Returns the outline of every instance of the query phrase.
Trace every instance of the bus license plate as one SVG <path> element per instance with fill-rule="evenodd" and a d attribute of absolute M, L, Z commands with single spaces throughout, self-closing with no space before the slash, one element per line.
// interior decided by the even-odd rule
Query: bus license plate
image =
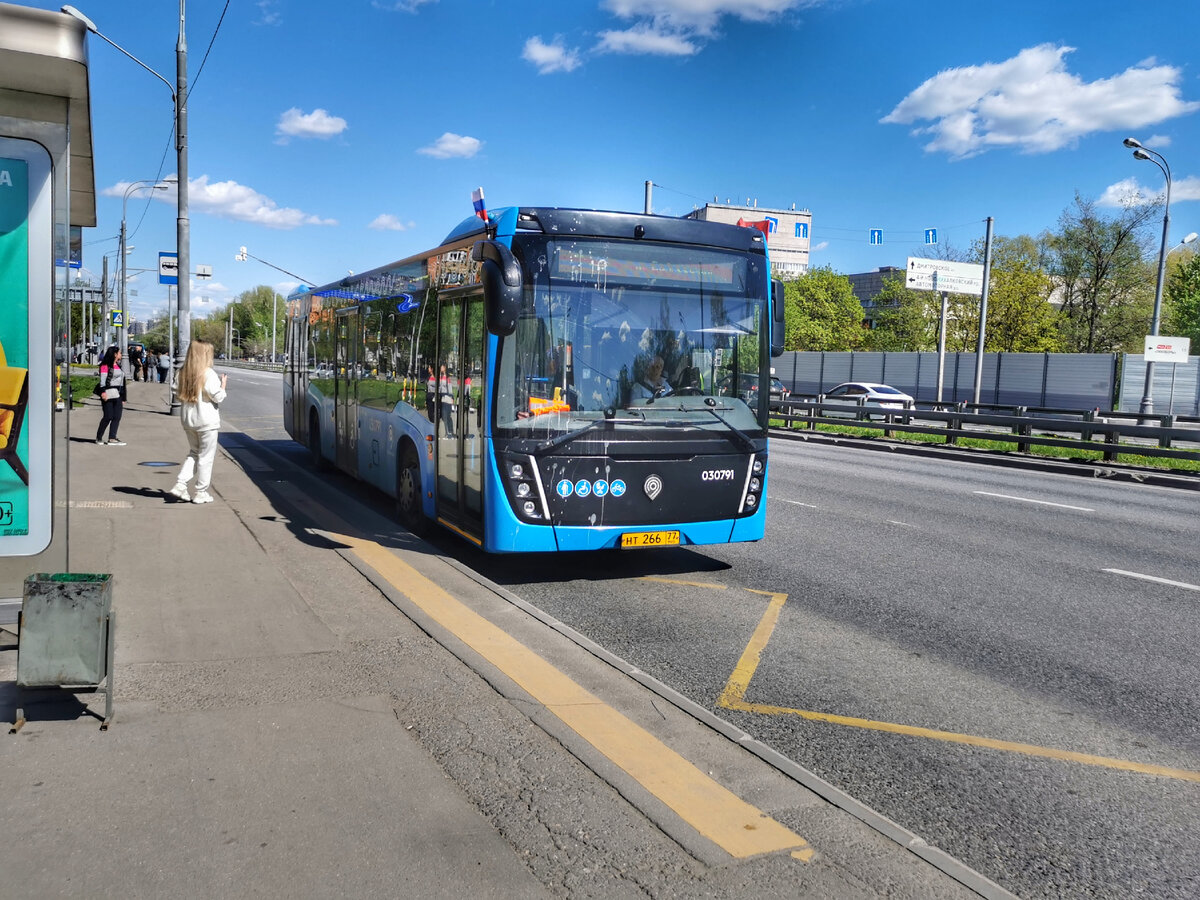
<path fill-rule="evenodd" d="M 680 542 L 680 531 L 658 531 L 656 532 L 648 532 L 626 533 L 622 534 L 620 545 L 622 549 L 628 549 L 652 547 L 677 546 Z"/>

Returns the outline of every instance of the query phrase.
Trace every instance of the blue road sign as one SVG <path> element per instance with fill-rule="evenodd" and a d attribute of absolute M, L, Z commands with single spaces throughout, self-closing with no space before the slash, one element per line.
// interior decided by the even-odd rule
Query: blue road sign
<path fill-rule="evenodd" d="M 883 233 L 882 229 L 871 229 L 869 232 L 869 242 L 873 245 L 881 245 L 883 242 Z"/>
<path fill-rule="evenodd" d="M 110 310 L 111 324 L 114 327 L 123 327 L 124 324 L 122 311 L 118 309 Z"/>
<path fill-rule="evenodd" d="M 925 235 L 925 244 L 937 244 L 937 230 L 933 228 L 931 229 L 926 229 L 924 233 Z"/>

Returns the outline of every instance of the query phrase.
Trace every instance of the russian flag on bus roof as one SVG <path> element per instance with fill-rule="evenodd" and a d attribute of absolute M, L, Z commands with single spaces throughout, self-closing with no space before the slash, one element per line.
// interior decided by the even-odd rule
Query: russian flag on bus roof
<path fill-rule="evenodd" d="M 472 200 L 475 214 L 486 223 L 489 221 L 488 215 L 485 204 L 483 188 L 479 186 L 472 194 Z"/>

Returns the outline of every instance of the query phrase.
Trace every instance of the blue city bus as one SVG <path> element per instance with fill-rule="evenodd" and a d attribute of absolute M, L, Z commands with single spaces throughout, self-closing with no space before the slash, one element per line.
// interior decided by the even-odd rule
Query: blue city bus
<path fill-rule="evenodd" d="M 434 249 L 318 288 L 303 287 L 288 298 L 287 363 L 284 382 L 284 419 L 291 437 L 308 448 L 317 468 L 332 466 L 395 497 L 398 517 L 415 534 L 437 522 L 491 553 L 677 546 L 759 540 L 764 535 L 770 357 L 783 351 L 783 285 L 771 280 L 765 235 L 755 228 L 653 215 L 539 207 L 511 207 L 463 221 Z"/>

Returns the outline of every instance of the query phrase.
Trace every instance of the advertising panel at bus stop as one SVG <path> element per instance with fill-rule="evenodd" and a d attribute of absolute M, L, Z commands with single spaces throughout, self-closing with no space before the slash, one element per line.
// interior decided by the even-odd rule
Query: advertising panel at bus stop
<path fill-rule="evenodd" d="M 38 554 L 49 545 L 51 534 L 51 387 L 51 332 L 53 289 L 53 242 L 50 159 L 43 147 L 31 141 L 0 137 L 0 310 L 0 426 L 0 556 L 20 556 Z"/>

